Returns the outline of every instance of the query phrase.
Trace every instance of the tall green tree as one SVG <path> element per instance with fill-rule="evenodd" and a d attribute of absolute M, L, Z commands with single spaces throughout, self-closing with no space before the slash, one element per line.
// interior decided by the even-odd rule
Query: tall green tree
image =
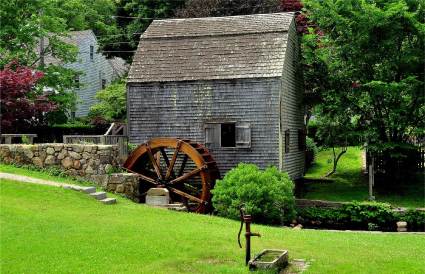
<path fill-rule="evenodd" d="M 108 52 L 108 55 L 118 56 L 130 61 L 132 58 L 139 42 L 141 34 L 145 31 L 151 22 L 155 19 L 162 19 L 174 17 L 175 9 L 183 5 L 184 0 L 116 0 L 115 3 L 116 7 L 116 11 L 115 15 L 118 33 L 102 37 L 99 38 L 104 50 Z"/>
<path fill-rule="evenodd" d="M 332 117 L 355 117 L 356 129 L 367 142 L 370 150 L 391 151 L 390 156 L 402 156 L 402 150 L 412 137 L 423 135 L 425 131 L 424 70 L 425 62 L 425 22 L 424 2 L 417 0 L 309 0 L 304 1 L 308 17 L 323 31 L 320 38 L 320 46 L 317 50 L 328 71 L 327 86 L 320 90 L 322 114 Z"/>
<path fill-rule="evenodd" d="M 62 117 L 62 122 L 66 117 L 66 113 L 75 106 L 76 97 L 70 90 L 75 87 L 74 81 L 76 74 L 73 70 L 64 68 L 59 65 L 53 65 L 45 66 L 42 60 L 42 56 L 51 56 L 65 63 L 75 61 L 78 49 L 74 46 L 66 43 L 64 38 L 67 38 L 67 27 L 66 20 L 58 15 L 58 11 L 53 2 L 55 0 L 11 0 L 9 1 L 2 1 L 0 12 L 0 68 L 4 68 L 8 64 L 13 61 L 17 61 L 20 65 L 27 66 L 37 69 L 44 72 L 44 77 L 38 81 L 36 89 L 38 94 L 43 94 L 56 103 L 57 108 L 55 112 L 49 114 L 49 118 L 53 123 Z M 43 43 L 45 43 L 44 47 L 39 46 Z"/>

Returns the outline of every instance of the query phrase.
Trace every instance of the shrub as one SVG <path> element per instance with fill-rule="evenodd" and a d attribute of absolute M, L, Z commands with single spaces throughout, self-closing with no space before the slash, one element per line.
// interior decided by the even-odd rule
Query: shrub
<path fill-rule="evenodd" d="M 127 144 L 128 150 L 128 154 L 131 154 L 139 145 L 131 143 L 129 143 Z"/>
<path fill-rule="evenodd" d="M 272 224 L 281 224 L 285 221 L 291 220 L 294 215 L 294 197 L 293 193 L 294 185 L 286 173 L 282 173 L 275 167 L 269 167 L 263 171 L 253 164 L 248 164 L 240 163 L 237 167 L 229 171 L 222 180 L 218 180 L 213 191 L 213 204 L 218 215 L 234 219 L 239 219 L 239 207 L 243 203 L 247 213 L 252 215 L 254 222 Z"/>
<path fill-rule="evenodd" d="M 126 119 L 126 92 L 125 81 L 122 79 L 111 84 L 104 89 L 97 92 L 96 95 L 97 103 L 91 107 L 89 115 L 91 117 L 101 117 L 110 122 L 119 120 L 122 121 Z"/>
<path fill-rule="evenodd" d="M 397 219 L 401 221 L 406 221 L 408 225 L 408 229 L 410 230 L 421 231 L 425 231 L 425 211 L 421 211 L 412 209 L 408 209 L 405 213 L 398 213 L 397 215 Z"/>
<path fill-rule="evenodd" d="M 425 212 L 416 210 L 410 209 L 403 213 L 398 212 L 393 210 L 390 205 L 386 203 L 370 202 L 352 202 L 343 205 L 341 208 L 320 208 L 316 207 L 297 209 L 298 221 L 307 226 L 311 226 L 327 228 L 346 229 L 378 230 L 391 231 L 396 231 L 396 221 L 407 221 L 409 230 L 425 230 Z"/>
<path fill-rule="evenodd" d="M 318 150 L 317 146 L 315 142 L 312 138 L 308 137 L 306 137 L 306 166 L 307 168 L 311 166 L 318 152 Z"/>

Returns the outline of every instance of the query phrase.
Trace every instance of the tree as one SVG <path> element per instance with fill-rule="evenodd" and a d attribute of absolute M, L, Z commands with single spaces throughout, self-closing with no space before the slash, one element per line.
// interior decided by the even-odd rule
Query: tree
<path fill-rule="evenodd" d="M 104 89 L 97 92 L 96 98 L 99 102 L 91 107 L 89 116 L 95 118 L 100 117 L 109 122 L 122 121 L 126 119 L 126 89 L 124 80 L 120 80 L 113 83 Z"/>
<path fill-rule="evenodd" d="M 15 62 L 6 65 L 4 69 L 0 70 L 1 125 L 2 131 L 15 132 L 26 130 L 32 126 L 38 126 L 46 123 L 46 115 L 50 112 L 56 109 L 56 105 L 38 90 L 36 89 L 36 85 L 44 75 L 41 71 L 35 71 L 28 67 L 19 65 Z"/>
<path fill-rule="evenodd" d="M 99 40 L 102 45 L 104 50 L 110 52 L 107 54 L 121 57 L 129 61 L 131 61 L 140 39 L 141 34 L 145 31 L 151 22 L 155 19 L 163 19 L 173 17 L 176 8 L 184 4 L 184 0 L 175 0 L 171 1 L 165 0 L 115 0 L 116 12 L 114 16 L 116 19 L 116 24 L 118 29 L 118 33 L 100 38 Z"/>
<path fill-rule="evenodd" d="M 240 15 L 277 12 L 280 11 L 280 0 L 188 0 L 183 7 L 177 10 L 176 13 L 177 17 L 185 18 L 198 17 L 223 16 Z"/>
<path fill-rule="evenodd" d="M 59 117 L 66 117 L 66 113 L 75 106 L 75 96 L 69 91 L 76 87 L 75 78 L 76 72 L 58 65 L 44 65 L 40 57 L 49 55 L 65 63 L 72 62 L 76 60 L 77 48 L 65 42 L 67 35 L 67 27 L 66 20 L 58 16 L 59 12 L 54 4 L 56 0 L 11 0 L 9 1 L 3 1 L 0 11 L 1 22 L 0 35 L 0 69 L 12 61 L 18 61 L 20 65 L 32 67 L 44 72 L 44 77 L 37 82 L 46 90 L 51 92 L 45 94 L 45 96 L 56 103 L 56 110 L 50 113 L 48 118 L 54 122 Z M 42 40 L 46 43 L 41 55 L 40 51 Z"/>
<path fill-rule="evenodd" d="M 349 0 L 345 1 L 325 0 L 321 1 L 305 0 L 308 17 L 323 31 L 320 40 L 320 58 L 324 63 L 328 72 L 326 87 L 320 90 L 322 114 L 332 114 L 331 117 L 355 117 L 357 124 L 357 131 L 368 143 L 368 150 L 388 152 L 388 157 L 403 155 L 403 149 L 412 137 L 425 132 L 424 69 L 425 51 L 424 47 L 425 27 L 424 20 L 425 16 L 424 7 L 418 0 L 378 0 L 368 1 Z M 392 174 L 392 170 L 388 167 L 387 174 Z"/>

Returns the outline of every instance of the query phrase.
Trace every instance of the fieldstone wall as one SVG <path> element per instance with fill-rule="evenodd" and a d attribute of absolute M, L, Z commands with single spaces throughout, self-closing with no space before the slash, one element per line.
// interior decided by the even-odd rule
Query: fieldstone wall
<path fill-rule="evenodd" d="M 139 190 L 139 178 L 136 174 L 128 173 L 115 173 L 108 175 L 104 175 L 100 182 L 97 183 L 102 186 L 103 189 L 109 192 L 113 192 L 124 196 L 136 202 L 141 202 L 141 194 Z"/>
<path fill-rule="evenodd" d="M 0 162 L 8 164 L 28 164 L 43 168 L 53 166 L 62 169 L 68 174 L 72 176 L 81 177 L 91 180 L 95 176 L 104 175 L 110 173 L 114 168 L 119 166 L 119 156 L 117 146 L 113 145 L 84 144 L 67 144 L 56 143 L 52 144 L 35 144 L 31 145 L 15 144 L 0 144 Z"/>

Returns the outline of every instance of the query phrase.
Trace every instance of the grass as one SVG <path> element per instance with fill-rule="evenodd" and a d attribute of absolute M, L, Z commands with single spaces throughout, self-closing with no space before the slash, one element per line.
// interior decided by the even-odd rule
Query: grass
<path fill-rule="evenodd" d="M 368 199 L 368 179 L 367 175 L 363 175 L 361 170 L 362 166 L 361 151 L 360 147 L 349 147 L 347 151 L 341 158 L 338 164 L 336 173 L 330 176 L 331 181 L 325 181 L 319 180 L 313 183 L 308 183 L 305 188 L 303 198 L 310 199 L 317 199 L 335 201 L 360 201 Z M 387 194 L 375 193 L 376 200 L 380 202 L 387 202 L 395 206 L 412 207 L 425 207 L 425 191 L 423 181 L 418 180 L 418 183 L 413 183 L 404 187 L 402 194 Z M 312 167 L 307 172 L 305 177 L 312 180 L 323 178 L 332 168 L 332 152 L 329 148 L 319 152 Z"/>
<path fill-rule="evenodd" d="M 40 179 L 48 180 L 57 182 L 62 183 L 82 185 L 92 185 L 92 183 L 86 181 L 78 180 L 66 175 L 61 176 L 57 176 L 49 174 L 49 170 L 37 170 L 33 167 L 26 166 L 20 167 L 12 165 L 4 164 L 0 163 L 0 172 L 11 173 L 11 174 L 22 175 Z M 51 169 L 50 172 L 55 173 L 61 172 L 56 169 Z"/>
<path fill-rule="evenodd" d="M 0 240 L 0 259 L 1 273 L 250 273 L 244 265 L 244 250 L 239 248 L 236 241 L 236 236 L 239 226 L 239 222 L 217 217 L 177 212 L 152 208 L 120 198 L 116 205 L 106 206 L 83 194 L 59 188 L 2 180 L 0 195 L 1 215 Z M 261 233 L 261 238 L 254 237 L 252 241 L 253 252 L 257 253 L 266 248 L 281 248 L 288 249 L 290 258 L 305 258 L 311 265 L 305 273 L 422 273 L 425 266 L 425 239 L 424 235 L 395 233 L 338 232 L 307 230 L 293 230 L 284 228 L 253 225 L 252 230 Z"/>

